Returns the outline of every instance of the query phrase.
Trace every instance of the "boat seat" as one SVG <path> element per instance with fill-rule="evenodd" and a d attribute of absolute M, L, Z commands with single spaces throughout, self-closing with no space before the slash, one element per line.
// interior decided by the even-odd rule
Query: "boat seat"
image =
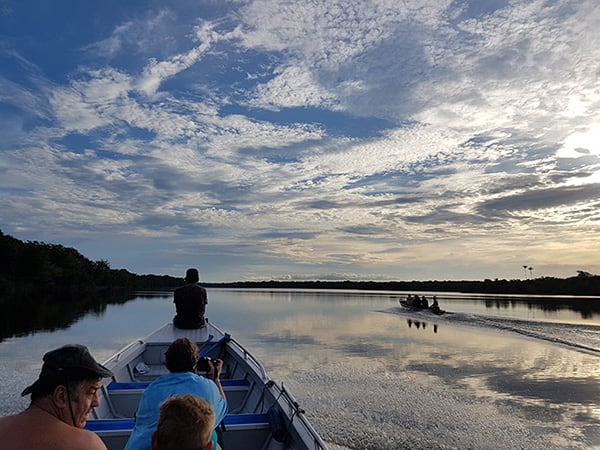
<path fill-rule="evenodd" d="M 135 425 L 135 419 L 93 419 L 86 422 L 85 429 L 95 432 L 100 433 L 108 433 L 124 431 L 131 432 Z"/>
<path fill-rule="evenodd" d="M 135 425 L 135 421 L 132 419 L 96 419 L 86 421 L 85 429 L 92 431 L 99 435 L 104 442 L 107 448 L 124 448 Z"/>
<path fill-rule="evenodd" d="M 246 414 L 231 414 L 225 416 L 224 421 L 226 429 L 236 430 L 269 427 L 269 423 L 266 414 L 258 413 L 250 413 Z M 86 422 L 85 429 L 98 433 L 107 433 L 123 431 L 131 432 L 135 425 L 135 419 L 91 419 Z"/>
<path fill-rule="evenodd" d="M 221 439 L 223 444 L 223 448 L 228 449 L 261 450 L 271 447 L 266 447 L 266 443 L 272 441 L 271 428 L 266 414 L 232 414 L 226 416 L 224 420 L 225 430 L 221 435 Z"/>
<path fill-rule="evenodd" d="M 128 390 L 143 390 L 147 388 L 152 382 L 120 382 L 112 381 L 107 387 L 109 392 Z M 232 390 L 236 388 L 242 388 L 246 389 L 250 386 L 250 382 L 245 379 L 221 379 L 221 384 L 225 391 L 226 386 Z"/>
<path fill-rule="evenodd" d="M 224 418 L 225 430 L 222 437 L 225 448 L 256 448 L 260 449 L 261 445 L 257 445 L 250 444 L 255 442 L 261 444 L 269 438 L 270 434 L 270 428 L 266 414 L 234 414 L 228 415 Z M 134 419 L 95 419 L 86 421 L 85 429 L 94 432 L 99 435 L 108 448 L 124 448 L 135 425 Z"/>
<path fill-rule="evenodd" d="M 224 423 L 227 429 L 231 429 L 252 428 L 265 427 L 269 427 L 269 423 L 266 414 L 256 413 L 248 413 L 246 414 L 234 414 L 226 415 L 224 419 Z"/>
<path fill-rule="evenodd" d="M 112 381 L 107 387 L 108 397 L 113 410 L 112 413 L 114 417 L 132 418 L 135 414 L 143 393 L 150 383 L 148 382 L 116 382 Z M 251 385 L 249 381 L 245 379 L 222 379 L 221 384 L 226 395 L 229 406 L 229 410 L 232 414 L 240 410 L 247 400 Z"/>

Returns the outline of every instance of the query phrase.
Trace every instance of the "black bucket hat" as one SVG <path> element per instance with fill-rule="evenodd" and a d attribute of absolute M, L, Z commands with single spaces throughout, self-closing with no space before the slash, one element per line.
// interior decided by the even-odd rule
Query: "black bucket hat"
<path fill-rule="evenodd" d="M 90 353 L 86 346 L 75 344 L 70 344 L 48 352 L 43 357 L 43 365 L 38 380 L 23 390 L 21 397 L 30 394 L 35 388 L 39 384 L 43 382 L 50 377 L 76 375 L 80 377 L 86 376 L 102 378 L 114 376 L 111 371 L 96 361 Z"/>

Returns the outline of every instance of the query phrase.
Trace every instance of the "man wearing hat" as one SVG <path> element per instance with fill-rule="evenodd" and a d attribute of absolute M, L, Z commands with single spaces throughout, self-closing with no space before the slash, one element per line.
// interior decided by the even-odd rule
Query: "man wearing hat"
<path fill-rule="evenodd" d="M 198 284 L 199 278 L 198 270 L 194 268 L 187 269 L 185 279 L 186 285 L 177 288 L 174 293 L 174 301 L 176 308 L 176 315 L 172 321 L 176 328 L 189 329 L 199 328 L 205 325 L 205 317 L 204 317 L 206 305 L 208 303 L 206 290 Z"/>
<path fill-rule="evenodd" d="M 43 358 L 43 364 L 39 378 L 22 392 L 22 396 L 31 395 L 31 405 L 24 411 L 16 415 L 0 418 L 0 446 L 5 450 L 38 450 L 46 449 L 77 450 L 85 449 L 94 450 L 106 450 L 106 447 L 98 435 L 83 428 L 92 409 L 100 404 L 97 392 L 101 386 L 101 378 L 113 376 L 112 372 L 105 367 L 97 363 L 84 345 L 67 345 L 46 353 Z"/>

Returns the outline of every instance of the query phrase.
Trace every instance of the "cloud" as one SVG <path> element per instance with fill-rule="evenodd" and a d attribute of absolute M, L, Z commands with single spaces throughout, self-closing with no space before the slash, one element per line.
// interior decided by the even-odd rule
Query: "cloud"
<path fill-rule="evenodd" d="M 281 63 L 274 71 L 275 77 L 265 85 L 256 87 L 254 104 L 277 105 L 285 107 L 291 105 L 315 105 L 348 110 L 359 115 L 383 114 L 381 110 L 394 118 L 399 117 L 394 112 L 398 106 L 389 109 L 388 104 L 402 98 L 398 94 L 398 82 L 410 85 L 409 79 L 414 73 L 422 70 L 421 49 L 412 46 L 425 31 L 427 25 L 436 27 L 445 8 L 432 2 L 427 9 L 418 2 L 405 2 L 398 4 L 382 1 L 350 5 L 344 2 L 329 2 L 315 1 L 291 5 L 285 4 L 269 5 L 269 17 L 262 14 L 266 5 L 260 1 L 249 4 L 244 10 L 245 34 L 242 42 L 248 48 L 282 52 Z"/>
<path fill-rule="evenodd" d="M 487 201 L 480 205 L 479 209 L 483 211 L 502 213 L 506 211 L 517 213 L 525 210 L 541 210 L 551 208 L 585 204 L 597 205 L 599 203 L 598 198 L 598 193 L 600 188 L 600 184 L 590 184 L 583 186 L 569 186 L 530 190 L 499 198 Z"/>
<path fill-rule="evenodd" d="M 329 108 L 333 110 L 339 109 L 336 105 L 336 97 L 334 93 L 329 91 L 316 80 L 313 79 L 313 73 L 303 68 L 295 66 L 289 67 L 282 67 L 275 72 L 276 75 L 271 82 L 258 86 L 248 104 L 253 107 L 278 110 L 285 108 L 303 107 L 305 108 L 312 107 Z"/>
<path fill-rule="evenodd" d="M 137 15 L 131 19 L 115 25 L 110 36 L 83 47 L 82 51 L 89 55 L 89 59 L 99 57 L 110 61 L 128 55 L 166 54 L 165 52 L 173 51 L 176 47 L 177 26 L 177 17 L 172 10 L 164 8 L 157 11 L 150 9 L 143 14 Z"/>

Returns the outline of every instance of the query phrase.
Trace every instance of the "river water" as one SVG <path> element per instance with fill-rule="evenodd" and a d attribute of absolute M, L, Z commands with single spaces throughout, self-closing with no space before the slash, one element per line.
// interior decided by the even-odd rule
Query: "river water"
<path fill-rule="evenodd" d="M 210 289 L 207 316 L 261 359 L 271 377 L 287 385 L 331 449 L 579 449 L 600 448 L 600 307 L 600 298 L 586 301 L 554 297 L 528 298 L 437 293 L 441 307 L 450 313 L 439 316 L 404 310 L 398 302 L 406 293 L 358 291 L 269 291 Z M 104 313 L 85 316 L 68 328 L 34 333 L 0 341 L 0 414 L 14 413 L 27 406 L 27 400 L 18 396 L 21 390 L 37 377 L 45 351 L 69 343 L 85 343 L 99 360 L 103 360 L 133 340 L 147 335 L 173 317 L 172 293 L 146 293 L 124 304 L 108 306 Z"/>

